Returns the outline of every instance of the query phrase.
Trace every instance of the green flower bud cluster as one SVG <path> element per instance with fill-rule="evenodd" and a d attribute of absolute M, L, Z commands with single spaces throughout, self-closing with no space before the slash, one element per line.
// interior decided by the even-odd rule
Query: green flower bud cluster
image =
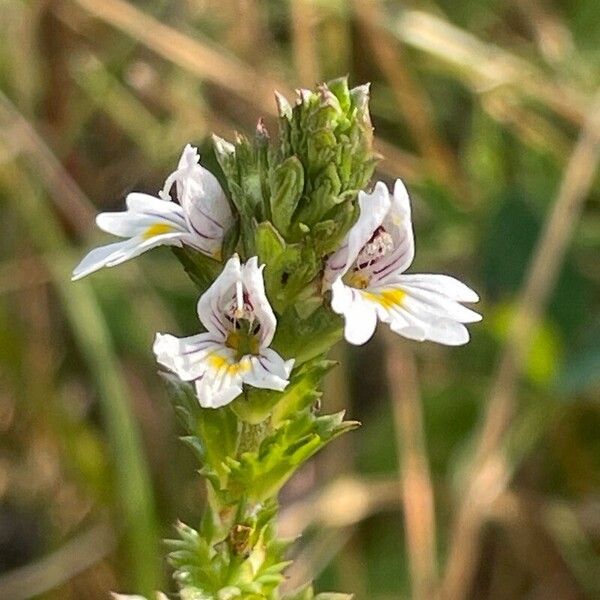
<path fill-rule="evenodd" d="M 372 145 L 373 137 L 368 106 L 369 91 L 367 85 L 349 89 L 346 78 L 320 85 L 316 91 L 301 90 L 293 108 L 281 95 L 277 96 L 279 112 L 279 138 L 273 144 L 261 120 L 258 125 L 253 140 L 239 135 L 234 144 L 214 137 L 215 152 L 225 175 L 231 198 L 239 218 L 237 225 L 228 237 L 225 246 L 230 253 L 237 248 L 243 258 L 257 255 L 269 268 L 266 274 L 267 293 L 276 311 L 282 313 L 287 307 L 297 304 L 302 306 L 300 312 L 306 313 L 306 299 L 311 297 L 310 310 L 320 303 L 314 287 L 325 257 L 336 249 L 358 216 L 356 196 L 371 178 L 377 160 Z"/>

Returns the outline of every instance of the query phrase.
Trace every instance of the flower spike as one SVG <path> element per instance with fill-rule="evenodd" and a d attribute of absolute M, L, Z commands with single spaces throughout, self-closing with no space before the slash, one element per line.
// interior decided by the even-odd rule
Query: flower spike
<path fill-rule="evenodd" d="M 345 318 L 345 338 L 351 343 L 359 345 L 369 340 L 373 334 L 378 320 L 387 323 L 393 331 L 405 337 L 420 341 L 428 340 L 448 345 L 462 345 L 470 339 L 464 323 L 480 321 L 482 316 L 460 304 L 466 302 L 477 302 L 479 298 L 475 292 L 459 281 L 449 276 L 433 274 L 404 274 L 414 259 L 414 242 L 408 193 L 403 183 L 397 179 L 392 196 L 383 182 L 378 182 L 370 194 L 360 191 L 359 196 L 360 217 L 348 234 L 341 247 L 328 260 L 324 275 L 324 285 L 332 291 L 331 307 Z"/>
<path fill-rule="evenodd" d="M 232 213 L 224 193 L 216 178 L 200 164 L 197 150 L 188 144 L 184 149 L 177 168 L 167 179 L 159 197 L 137 192 L 129 194 L 126 199 L 127 211 L 102 213 L 98 215 L 96 221 L 99 228 L 114 235 L 128 239 L 97 248 L 88 253 L 73 272 L 72 280 L 80 279 L 104 267 L 115 266 L 137 256 L 150 249 L 160 245 L 181 246 L 186 245 L 219 260 L 223 238 L 233 221 Z M 175 185 L 179 204 L 170 201 L 170 189 Z"/>
<path fill-rule="evenodd" d="M 294 360 L 284 361 L 280 355 L 269 347 L 275 333 L 276 318 L 266 296 L 262 272 L 265 265 L 259 267 L 257 257 L 253 257 L 242 265 L 237 254 L 228 261 L 219 277 L 198 301 L 198 317 L 208 332 L 185 338 L 179 338 L 166 334 L 157 334 L 154 349 L 158 362 L 175 373 L 184 381 L 194 381 L 199 402 L 203 407 L 218 408 L 231 402 L 241 393 L 243 384 L 261 388 L 282 391 L 288 384 Z"/>

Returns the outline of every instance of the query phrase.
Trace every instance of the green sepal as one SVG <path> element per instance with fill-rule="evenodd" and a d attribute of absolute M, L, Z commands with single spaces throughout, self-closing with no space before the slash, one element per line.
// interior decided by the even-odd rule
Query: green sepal
<path fill-rule="evenodd" d="M 301 161 L 295 156 L 291 156 L 273 169 L 270 178 L 270 204 L 272 221 L 275 226 L 284 237 L 287 237 L 292 223 L 292 218 L 302 195 L 304 184 L 304 171 Z"/>
<path fill-rule="evenodd" d="M 221 253 L 223 262 L 225 262 L 235 253 L 240 237 L 240 220 L 236 218 L 233 224 L 225 234 L 222 244 L 222 249 Z"/>
<path fill-rule="evenodd" d="M 354 202 L 348 201 L 336 207 L 324 216 L 324 220 L 315 225 L 312 230 L 311 239 L 318 256 L 326 256 L 336 251 L 340 246 L 345 236 L 357 219 L 359 215 L 358 205 Z M 350 198 L 356 197 L 356 192 L 350 191 L 345 194 Z"/>
<path fill-rule="evenodd" d="M 239 216 L 239 228 L 241 243 L 242 259 L 247 259 L 255 255 L 254 238 L 254 231 L 256 223 L 264 220 L 268 216 L 270 211 L 266 200 L 268 192 L 268 134 L 260 122 L 253 143 L 243 136 L 238 135 L 234 145 L 216 136 L 212 136 L 216 156 L 225 176 L 232 202 Z"/>
<path fill-rule="evenodd" d="M 259 261 L 265 264 L 264 277 L 266 291 L 273 308 L 280 314 L 289 306 L 295 303 L 298 297 L 315 277 L 320 267 L 320 265 L 313 248 L 299 244 L 287 244 L 271 223 L 265 222 L 258 225 L 255 232 L 255 243 Z"/>
<path fill-rule="evenodd" d="M 373 148 L 373 134 L 368 107 L 369 87 L 364 85 L 350 90 L 347 78 L 339 78 L 318 87 L 316 91 L 301 90 L 297 102 L 293 107 L 282 97 L 278 96 L 280 134 L 278 146 L 271 151 L 271 164 L 276 167 L 291 157 L 298 160 L 302 164 L 304 175 L 304 190 L 289 231 L 289 240 L 296 241 L 300 223 L 312 228 L 324 220 L 331 219 L 339 223 L 334 242 L 338 242 L 347 232 L 353 221 L 338 209 L 345 204 L 356 205 L 356 194 L 366 186 L 372 175 L 378 157 Z M 316 251 L 319 257 L 323 257 L 327 252 Z"/>

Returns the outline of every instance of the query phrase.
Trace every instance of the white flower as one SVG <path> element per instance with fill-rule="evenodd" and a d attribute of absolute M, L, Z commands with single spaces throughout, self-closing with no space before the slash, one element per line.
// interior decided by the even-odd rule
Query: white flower
<path fill-rule="evenodd" d="M 284 361 L 280 355 L 269 347 L 275 333 L 276 319 L 265 293 L 262 271 L 265 265 L 258 266 L 257 257 L 250 258 L 243 266 L 235 254 L 227 263 L 217 279 L 198 301 L 198 317 L 208 332 L 184 338 L 178 338 L 171 335 L 157 334 L 154 349 L 158 362 L 175 373 L 184 381 L 195 381 L 197 396 L 202 407 L 218 408 L 234 400 L 242 391 L 242 384 L 280 391 L 287 386 L 294 360 Z"/>
<path fill-rule="evenodd" d="M 345 318 L 345 338 L 351 343 L 359 345 L 370 339 L 375 330 L 378 319 L 388 324 L 393 331 L 405 337 L 420 341 L 429 340 L 448 345 L 460 345 L 469 341 L 469 332 L 463 324 L 482 320 L 479 314 L 463 306 L 461 302 L 478 302 L 478 295 L 463 283 L 449 276 L 433 274 L 404 274 L 414 259 L 414 243 L 408 194 L 402 182 L 397 179 L 392 197 L 384 183 L 378 181 L 372 193 L 359 192 L 360 216 L 340 248 L 328 260 L 324 275 L 324 285 L 332 291 L 332 309 Z"/>
<path fill-rule="evenodd" d="M 199 156 L 196 149 L 188 144 L 183 150 L 177 169 L 167 179 L 158 197 L 136 192 L 129 194 L 126 199 L 127 211 L 102 213 L 97 216 L 96 221 L 99 228 L 114 235 L 128 239 L 97 248 L 88 253 L 74 271 L 72 280 L 79 279 L 102 268 L 118 265 L 158 245 L 189 246 L 209 256 L 219 259 L 224 235 L 233 222 L 232 213 L 224 193 L 215 176 L 199 164 Z M 170 201 L 170 190 L 175 183 L 179 204 Z"/>

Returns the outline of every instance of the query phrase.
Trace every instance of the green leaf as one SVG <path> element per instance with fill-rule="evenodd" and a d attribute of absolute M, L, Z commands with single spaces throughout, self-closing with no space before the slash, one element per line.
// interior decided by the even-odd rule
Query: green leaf
<path fill-rule="evenodd" d="M 318 358 L 293 371 L 288 386 L 282 392 L 251 387 L 245 389 L 244 394 L 235 400 L 231 405 L 233 411 L 244 421 L 251 424 L 258 424 L 271 417 L 271 427 L 276 428 L 286 419 L 293 418 L 294 414 L 309 407 L 317 402 L 322 393 L 318 389 L 324 376 L 336 363 L 327 359 Z"/>

